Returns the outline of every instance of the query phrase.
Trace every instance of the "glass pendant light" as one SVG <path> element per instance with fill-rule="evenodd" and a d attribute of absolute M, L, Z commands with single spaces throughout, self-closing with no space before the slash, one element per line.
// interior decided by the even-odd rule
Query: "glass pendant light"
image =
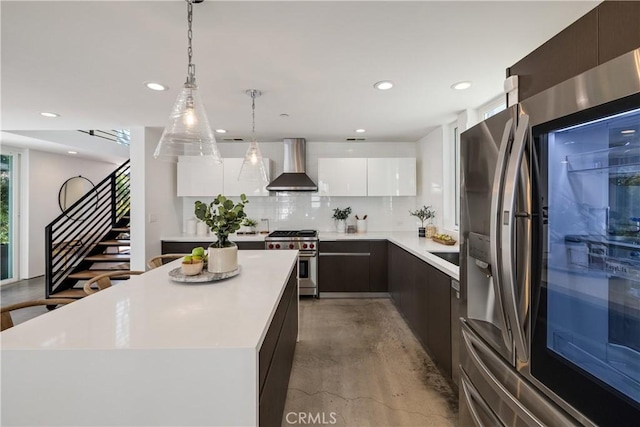
<path fill-rule="evenodd" d="M 162 160 L 177 162 L 179 156 L 196 156 L 209 158 L 219 163 L 221 158 L 214 135 L 212 131 L 196 84 L 195 71 L 195 66 L 192 62 L 192 32 L 193 2 L 199 3 L 204 0 L 186 0 L 187 4 L 188 36 L 188 74 L 184 85 L 176 100 L 164 131 L 154 153 L 154 158 Z"/>
<path fill-rule="evenodd" d="M 255 135 L 255 98 L 261 96 L 261 91 L 254 89 L 250 89 L 245 92 L 252 98 L 252 140 L 246 153 L 238 176 L 238 180 L 245 181 L 259 182 L 268 183 L 268 179 L 262 156 Z"/>

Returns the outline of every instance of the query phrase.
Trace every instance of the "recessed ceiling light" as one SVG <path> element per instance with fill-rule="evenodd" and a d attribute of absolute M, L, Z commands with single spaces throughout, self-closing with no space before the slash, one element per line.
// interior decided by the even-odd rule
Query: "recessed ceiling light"
<path fill-rule="evenodd" d="M 355 132 L 358 133 L 363 133 L 367 131 L 364 129 L 356 129 Z"/>
<path fill-rule="evenodd" d="M 41 112 L 40 114 L 45 117 L 54 118 L 60 117 L 60 114 L 55 113 L 51 112 Z"/>
<path fill-rule="evenodd" d="M 214 132 L 222 134 L 227 133 L 227 130 L 223 129 L 216 129 L 216 131 Z"/>
<path fill-rule="evenodd" d="M 387 90 L 392 88 L 393 87 L 393 83 L 391 81 L 383 80 L 384 81 L 380 81 L 374 84 L 374 88 L 378 89 L 379 90 Z"/>
<path fill-rule="evenodd" d="M 169 89 L 169 87 L 165 85 L 155 82 L 145 82 L 144 85 L 149 89 L 156 91 L 165 91 Z"/>
<path fill-rule="evenodd" d="M 77 151 L 68 151 L 68 154 L 78 154 Z"/>
<path fill-rule="evenodd" d="M 632 134 L 634 134 L 636 131 L 632 129 L 626 129 L 628 130 L 623 130 L 619 133 L 627 135 Z"/>
<path fill-rule="evenodd" d="M 452 85 L 451 88 L 455 90 L 464 90 L 470 88 L 472 84 L 470 81 L 461 81 L 463 82 L 459 82 Z"/>

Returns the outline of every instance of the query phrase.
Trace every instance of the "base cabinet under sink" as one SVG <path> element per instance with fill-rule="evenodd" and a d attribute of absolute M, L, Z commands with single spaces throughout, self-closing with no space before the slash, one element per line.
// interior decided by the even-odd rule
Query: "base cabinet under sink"
<path fill-rule="evenodd" d="M 388 252 L 389 278 L 389 292 L 394 303 L 416 336 L 432 359 L 450 379 L 452 372 L 451 312 L 450 297 L 451 278 L 426 262 L 418 258 L 394 244 L 389 244 Z"/>

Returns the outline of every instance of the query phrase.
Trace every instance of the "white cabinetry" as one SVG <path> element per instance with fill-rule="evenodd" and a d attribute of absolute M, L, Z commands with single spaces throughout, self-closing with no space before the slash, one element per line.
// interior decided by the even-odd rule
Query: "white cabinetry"
<path fill-rule="evenodd" d="M 261 183 L 242 181 L 238 181 L 238 177 L 244 158 L 226 158 L 219 164 L 211 160 L 198 157 L 181 156 L 177 165 L 177 196 L 206 197 L 212 197 L 222 194 L 226 196 L 238 196 L 243 193 L 248 196 L 268 196 L 269 192 L 265 188 L 268 183 Z M 270 179 L 271 159 L 264 158 L 264 162 L 268 180 Z"/>
<path fill-rule="evenodd" d="M 318 180 L 319 194 L 322 196 L 367 196 L 367 158 L 318 158 Z"/>
<path fill-rule="evenodd" d="M 244 159 L 245 158 L 224 158 L 224 196 L 238 196 L 244 193 L 247 197 L 264 196 L 269 196 L 269 191 L 265 189 L 268 182 L 261 182 L 239 181 L 238 178 Z M 271 160 L 267 158 L 263 158 L 263 160 L 267 176 L 267 180 L 269 181 L 271 177 Z"/>
<path fill-rule="evenodd" d="M 223 193 L 223 165 L 212 160 L 198 157 L 184 156 L 180 156 L 177 165 L 177 196 L 192 196 L 194 197 L 213 196 Z"/>
<path fill-rule="evenodd" d="M 367 161 L 367 192 L 368 196 L 415 196 L 417 192 L 416 187 L 416 158 L 369 158 Z"/>

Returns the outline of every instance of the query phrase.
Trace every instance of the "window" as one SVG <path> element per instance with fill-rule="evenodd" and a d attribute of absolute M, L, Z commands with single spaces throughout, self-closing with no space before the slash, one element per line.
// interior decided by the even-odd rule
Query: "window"
<path fill-rule="evenodd" d="M 483 105 L 478 108 L 478 116 L 485 120 L 490 117 L 506 109 L 507 105 L 506 100 L 504 95 L 501 95 Z"/>
<path fill-rule="evenodd" d="M 459 128 L 457 121 L 447 125 L 444 134 L 443 159 L 445 167 L 443 171 L 444 185 L 444 200 L 443 225 L 446 230 L 457 231 L 459 226 L 460 208 L 460 177 L 459 179 L 460 161 Z"/>
<path fill-rule="evenodd" d="M 17 240 L 17 191 L 17 153 L 3 151 L 0 157 L 0 283 L 4 284 L 17 280 Z"/>

